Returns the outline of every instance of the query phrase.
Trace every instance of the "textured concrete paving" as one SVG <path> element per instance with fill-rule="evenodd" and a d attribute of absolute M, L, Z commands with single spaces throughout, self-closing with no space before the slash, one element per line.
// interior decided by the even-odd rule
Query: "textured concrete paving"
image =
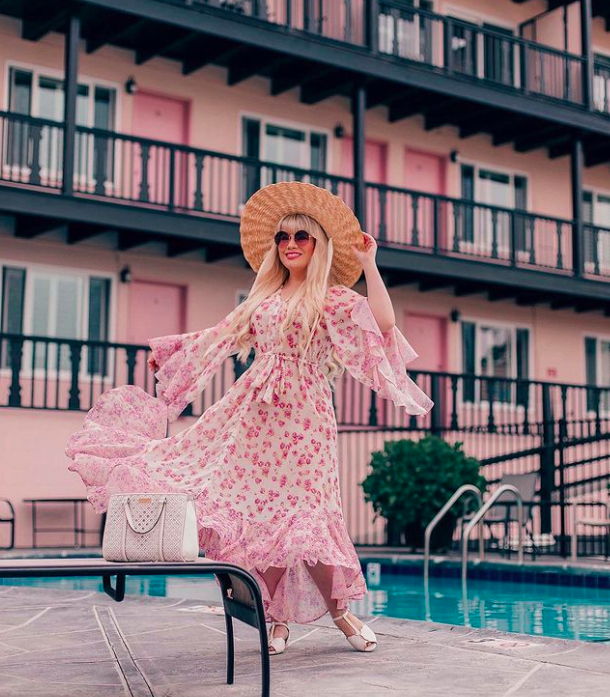
<path fill-rule="evenodd" d="M 96 592 L 0 586 L 0 697 L 117 697 L 127 695 L 138 697 L 240 697 L 260 695 L 259 655 L 255 630 L 236 622 L 236 683 L 232 686 L 224 685 L 225 655 L 224 619 L 219 608 L 199 601 L 131 596 L 120 604 Z M 388 618 L 373 618 L 373 626 L 381 642 L 377 651 L 368 655 L 354 652 L 327 619 L 310 626 L 293 626 L 293 643 L 284 655 L 272 657 L 272 696 L 279 697 L 310 695 L 364 697 L 395 694 L 407 697 L 465 696 L 500 697 L 606 697 L 610 692 L 610 649 L 609 645 L 556 640 Z"/>

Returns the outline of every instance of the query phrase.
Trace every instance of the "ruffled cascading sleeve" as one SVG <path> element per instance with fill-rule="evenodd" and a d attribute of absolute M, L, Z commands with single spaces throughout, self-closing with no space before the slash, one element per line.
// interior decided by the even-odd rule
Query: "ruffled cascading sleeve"
<path fill-rule="evenodd" d="M 382 333 L 369 306 L 368 299 L 345 286 L 335 286 L 329 289 L 325 312 L 325 320 L 330 338 L 340 362 L 354 378 L 386 399 L 390 400 L 398 407 L 404 407 L 410 415 L 424 415 L 435 405 L 407 374 L 406 367 L 418 355 L 396 327 L 387 332 Z"/>
<path fill-rule="evenodd" d="M 150 339 L 149 344 L 153 357 L 160 369 L 154 374 L 158 381 L 156 388 L 157 397 L 167 405 L 169 422 L 174 421 L 181 413 L 203 390 L 228 357 L 238 351 L 235 336 L 226 336 L 225 330 L 234 316 L 234 311 L 215 326 L 207 329 L 179 335 L 171 335 Z"/>

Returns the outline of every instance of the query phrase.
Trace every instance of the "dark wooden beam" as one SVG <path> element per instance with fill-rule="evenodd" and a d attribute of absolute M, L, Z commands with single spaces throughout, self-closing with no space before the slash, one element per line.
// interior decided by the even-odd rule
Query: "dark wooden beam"
<path fill-rule="evenodd" d="M 311 105 L 316 104 L 328 98 L 335 96 L 351 86 L 354 82 L 354 76 L 346 73 L 333 74 L 314 80 L 303 83 L 300 87 L 300 98 L 301 102 Z"/>
<path fill-rule="evenodd" d="M 518 306 L 530 306 L 545 302 L 545 298 L 538 294 L 534 294 L 526 293 L 526 294 L 518 294 L 515 301 Z"/>
<path fill-rule="evenodd" d="M 438 100 L 435 105 L 425 111 L 424 118 L 424 127 L 427 132 L 454 122 L 454 114 L 460 110 L 456 108 L 459 100 L 455 99 Z"/>
<path fill-rule="evenodd" d="M 205 249 L 205 241 L 184 239 L 177 238 L 179 239 L 172 239 L 168 240 L 166 254 L 167 257 L 174 258 L 187 253 L 194 251 Z"/>
<path fill-rule="evenodd" d="M 16 237 L 23 239 L 32 239 L 48 232 L 62 226 L 62 221 L 57 219 L 40 217 L 20 216 L 15 219 L 15 224 L 14 233 Z"/>
<path fill-rule="evenodd" d="M 117 247 L 117 251 L 127 251 L 155 240 L 151 236 L 137 232 L 122 231 L 119 236 Z"/>
<path fill-rule="evenodd" d="M 574 299 L 566 298 L 554 298 L 550 303 L 550 308 L 555 311 L 569 308 L 574 305 Z"/>
<path fill-rule="evenodd" d="M 289 90 L 299 86 L 306 79 L 312 79 L 322 77 L 331 73 L 336 69 L 327 65 L 322 66 L 309 64 L 305 64 L 301 61 L 296 61 L 294 60 L 271 76 L 270 93 L 273 96 L 277 96 Z"/>
<path fill-rule="evenodd" d="M 586 167 L 593 167 L 610 161 L 610 144 L 602 145 L 590 145 L 585 148 L 585 154 L 584 163 Z"/>
<path fill-rule="evenodd" d="M 242 253 L 238 246 L 218 244 L 220 245 L 209 246 L 206 250 L 206 261 L 210 263 L 216 262 Z"/>
<path fill-rule="evenodd" d="M 56 2 L 33 2 L 29 1 L 26 15 L 22 22 L 22 39 L 32 41 L 38 41 L 52 31 L 57 30 L 64 24 L 68 14 L 67 8 L 58 7 Z"/>
<path fill-rule="evenodd" d="M 233 86 L 260 73 L 267 68 L 271 66 L 275 66 L 279 68 L 292 62 L 292 58 L 274 53 L 245 51 L 244 53 L 233 58 L 228 69 L 227 84 Z"/>
<path fill-rule="evenodd" d="M 396 122 L 422 112 L 434 97 L 428 94 L 419 94 L 417 95 L 410 95 L 405 98 L 400 98 L 396 101 L 391 102 L 389 106 L 388 121 L 392 123 Z"/>
<path fill-rule="evenodd" d="M 483 285 L 479 284 L 461 283 L 463 284 L 457 283 L 454 289 L 454 295 L 457 297 L 462 297 L 479 293 L 483 292 L 485 289 Z"/>
<path fill-rule="evenodd" d="M 493 288 L 488 293 L 488 300 L 492 302 L 503 301 L 501 300 L 511 299 L 515 297 L 516 292 L 514 288 Z"/>
<path fill-rule="evenodd" d="M 113 19 L 110 25 L 108 24 L 103 25 L 100 30 L 87 38 L 85 46 L 86 53 L 90 54 L 95 52 L 104 46 L 111 43 L 115 43 L 119 41 L 130 32 L 146 25 L 148 20 L 127 15 L 117 19 Z"/>
<path fill-rule="evenodd" d="M 193 55 L 183 60 L 182 74 L 186 76 L 212 63 L 216 63 L 226 60 L 230 60 L 233 56 L 238 54 L 242 50 L 242 46 L 235 46 L 235 44 L 223 41 L 206 47 L 207 48 L 199 47 L 198 51 L 193 51 Z"/>
<path fill-rule="evenodd" d="M 512 116 L 508 116 L 505 121 L 504 118 L 501 123 L 493 124 L 492 141 L 493 145 L 497 147 L 513 142 L 517 138 L 530 130 L 526 125 L 526 121 L 513 114 Z"/>
<path fill-rule="evenodd" d="M 594 302 L 580 303 L 581 302 L 575 304 L 575 311 L 580 314 L 586 312 L 603 311 L 607 306 L 607 304 L 599 302 L 599 303 Z"/>
<path fill-rule="evenodd" d="M 379 81 L 376 81 L 367 87 L 366 104 L 366 108 L 369 109 L 385 104 L 395 97 L 394 92 L 395 88 L 384 83 L 379 84 Z M 413 91 L 408 89 L 402 92 L 405 97 L 405 93 L 410 93 Z"/>
<path fill-rule="evenodd" d="M 77 244 L 92 237 L 96 236 L 106 231 L 103 227 L 85 224 L 72 223 L 67 226 L 67 234 L 66 241 L 68 245 L 72 245 Z"/>
<path fill-rule="evenodd" d="M 201 40 L 201 35 L 194 32 L 185 32 L 182 30 L 175 30 L 167 37 L 161 41 L 154 41 L 151 45 L 144 47 L 140 47 L 136 49 L 135 61 L 136 65 L 141 65 L 158 56 L 163 56 L 168 53 L 187 47 L 196 39 Z"/>
<path fill-rule="evenodd" d="M 550 159 L 555 159 L 569 155 L 572 149 L 571 139 L 567 139 L 569 140 L 563 142 L 554 144 L 549 147 L 548 151 L 548 155 Z"/>
<path fill-rule="evenodd" d="M 452 288 L 454 284 L 453 280 L 447 279 L 425 279 L 418 282 L 418 287 L 421 292 L 427 292 L 432 291 L 443 288 Z"/>
<path fill-rule="evenodd" d="M 558 126 L 554 124 L 548 124 L 540 127 L 531 129 L 515 139 L 514 147 L 517 152 L 525 153 L 543 147 L 548 147 L 552 143 L 554 144 L 562 142 L 570 137 L 564 126 Z"/>

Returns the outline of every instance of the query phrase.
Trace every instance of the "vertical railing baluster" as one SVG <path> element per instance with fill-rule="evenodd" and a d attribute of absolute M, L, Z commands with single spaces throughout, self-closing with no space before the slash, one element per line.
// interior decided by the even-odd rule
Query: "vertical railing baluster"
<path fill-rule="evenodd" d="M 135 368 L 137 360 L 137 348 L 129 345 L 126 349 L 127 378 L 127 384 L 131 385 L 135 385 Z"/>
<path fill-rule="evenodd" d="M 168 184 L 169 188 L 168 193 L 168 208 L 170 211 L 174 209 L 175 205 L 175 195 L 176 179 L 175 181 L 176 174 L 175 170 L 176 166 L 176 151 L 175 147 L 171 146 L 168 150 L 169 160 L 169 180 Z"/>
<path fill-rule="evenodd" d="M 437 254 L 440 248 L 440 201 L 436 196 L 433 200 L 433 252 Z"/>
<path fill-rule="evenodd" d="M 8 337 L 8 341 L 11 375 L 11 382 L 9 390 L 8 407 L 21 407 L 21 386 L 20 382 L 23 354 L 23 345 L 24 341 L 23 337 L 17 336 Z"/>
<path fill-rule="evenodd" d="M 41 174 L 40 151 L 42 135 L 42 127 L 38 124 L 31 124 L 29 129 L 30 131 L 30 137 L 31 157 L 30 168 L 29 183 L 33 185 L 41 185 Z"/>
<path fill-rule="evenodd" d="M 204 157 L 202 153 L 197 152 L 195 155 L 195 182 L 194 205 L 194 210 L 204 211 L 203 200 L 203 177 Z"/>
<path fill-rule="evenodd" d="M 452 410 L 450 424 L 450 430 L 456 431 L 459 430 L 458 411 L 458 376 L 452 374 L 451 379 L 451 387 L 452 399 L 451 397 Z"/>
<path fill-rule="evenodd" d="M 150 156 L 150 145 L 147 143 L 142 143 L 140 148 L 141 166 L 141 176 L 139 196 L 139 200 L 143 202 L 149 202 L 150 192 L 148 171 Z"/>
<path fill-rule="evenodd" d="M 69 344 L 71 373 L 71 384 L 69 394 L 68 410 L 80 410 L 80 394 L 79 379 L 81 360 L 82 344 L 72 340 Z"/>
<path fill-rule="evenodd" d="M 557 251 L 556 269 L 564 269 L 563 254 L 563 250 L 562 252 L 563 244 L 563 240 L 562 231 L 563 225 L 561 221 L 556 221 Z"/>
<path fill-rule="evenodd" d="M 387 190 L 382 186 L 371 189 L 378 194 L 379 200 L 378 202 L 379 206 L 379 219 L 378 240 L 383 241 L 387 239 Z"/>
<path fill-rule="evenodd" d="M 498 258 L 498 212 L 496 209 L 492 209 L 491 211 L 492 233 L 491 258 L 496 259 Z"/>
<path fill-rule="evenodd" d="M 106 137 L 98 135 L 93 136 L 94 146 L 94 174 L 95 184 L 94 193 L 100 196 L 105 196 L 105 184 L 107 177 L 107 154 L 109 142 Z"/>
<path fill-rule="evenodd" d="M 412 195 L 412 210 L 413 216 L 411 238 L 411 242 L 413 246 L 419 246 L 419 231 L 418 227 L 419 219 L 419 211 L 420 197 L 417 195 Z"/>
<path fill-rule="evenodd" d="M 493 378 L 487 379 L 488 397 L 488 402 L 489 408 L 487 428 L 490 433 L 494 433 L 496 431 L 495 416 L 495 387 L 497 383 Z"/>

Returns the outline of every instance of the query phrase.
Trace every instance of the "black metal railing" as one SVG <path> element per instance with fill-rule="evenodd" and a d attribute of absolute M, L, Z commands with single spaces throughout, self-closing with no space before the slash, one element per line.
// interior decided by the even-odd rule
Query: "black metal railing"
<path fill-rule="evenodd" d="M 573 269 L 572 258 L 572 242 L 573 226 L 570 221 L 496 206 L 377 184 L 367 184 L 366 212 L 367 228 L 381 243 L 404 246 L 410 249 L 446 255 L 464 255 L 514 266 L 525 266 L 570 273 Z"/>
<path fill-rule="evenodd" d="M 473 23 L 407 6 L 398 0 L 379 0 L 379 52 L 435 69 L 436 71 L 468 78 L 531 95 L 541 96 L 579 105 L 583 103 L 582 79 L 584 58 L 515 36 L 510 32 L 487 28 Z"/>
<path fill-rule="evenodd" d="M 484 26 L 414 7 L 400 0 L 182 0 L 195 9 L 212 7 L 245 18 L 278 26 L 296 33 L 308 33 L 328 40 L 342 42 L 382 56 L 390 56 L 442 73 L 460 76 L 525 94 L 549 98 L 571 104 L 583 105 L 583 57 L 513 35 L 510 31 Z M 162 0 L 174 4 L 181 0 Z"/>
<path fill-rule="evenodd" d="M 354 206 L 354 179 L 239 156 L 79 126 L 76 137 L 74 188 L 75 195 L 127 202 L 141 207 L 197 214 L 210 214 L 238 218 L 243 205 L 250 195 L 266 184 L 289 180 L 307 181 L 328 189 Z M 366 183 L 366 228 L 382 245 L 403 247 L 415 251 L 453 256 L 457 255 L 508 265 L 572 274 L 573 224 L 567 220 L 395 187 Z M 0 111 L 0 150 L 4 156 L 0 180 L 58 191 L 62 184 L 62 147 L 63 129 L 61 124 Z M 584 231 L 584 272 L 601 277 L 608 276 L 610 231 L 588 224 Z"/>

